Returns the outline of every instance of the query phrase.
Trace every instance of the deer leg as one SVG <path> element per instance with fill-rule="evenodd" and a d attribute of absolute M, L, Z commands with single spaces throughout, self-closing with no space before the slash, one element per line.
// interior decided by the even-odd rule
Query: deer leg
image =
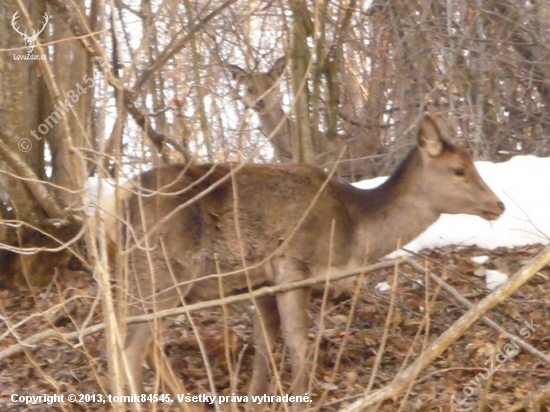
<path fill-rule="evenodd" d="M 270 352 L 274 345 L 280 326 L 280 318 L 277 307 L 277 301 L 275 297 L 268 296 L 255 299 L 256 309 L 253 322 L 255 352 L 252 379 L 249 391 L 249 402 L 247 408 L 249 410 L 253 410 L 259 406 L 252 401 L 252 396 L 261 396 L 267 393 L 269 385 L 270 373 Z M 261 405 L 263 409 L 266 405 Z"/>
<path fill-rule="evenodd" d="M 176 394 L 185 394 L 186 390 L 182 382 L 175 375 L 171 368 L 168 360 L 161 347 L 154 343 L 149 347 L 150 349 L 147 355 L 147 359 L 149 364 L 155 371 L 158 375 L 160 382 L 166 385 L 168 389 L 168 393 L 172 394 L 172 399 L 178 406 L 182 412 L 191 412 L 194 410 L 187 404 L 178 402 Z"/>
<path fill-rule="evenodd" d="M 143 363 L 147 359 L 154 370 L 172 393 L 173 397 L 183 392 L 177 378 L 172 372 L 168 362 L 156 343 L 153 339 L 164 326 L 164 321 L 159 321 L 127 326 L 127 333 L 125 341 L 124 354 L 128 363 L 128 390 L 137 395 L 145 394 L 143 380 Z M 153 256 L 152 264 L 156 269 L 155 273 L 150 274 L 146 271 L 149 267 L 146 260 L 138 256 L 135 260 L 133 268 L 137 278 L 131 285 L 129 296 L 139 296 L 142 302 L 129 302 L 128 315 L 152 313 L 162 310 L 177 307 L 181 300 L 190 290 L 184 290 L 179 294 L 177 289 L 173 288 L 174 283 L 168 266 L 163 256 Z M 133 410 L 143 410 L 145 406 L 136 402 L 132 406 Z M 179 405 L 182 411 L 189 411 L 188 406 Z M 155 285 L 149 276 L 155 276 Z M 145 274 L 140 279 L 139 274 Z"/>
<path fill-rule="evenodd" d="M 124 352 L 128 366 L 128 372 L 129 392 L 137 395 L 146 394 L 143 382 L 143 364 L 145 360 L 158 375 L 161 382 L 167 386 L 168 392 L 172 395 L 172 399 L 178 406 L 182 412 L 189 412 L 195 410 L 187 404 L 178 402 L 176 395 L 186 393 L 185 389 L 182 383 L 173 372 L 166 357 L 159 346 L 153 341 L 152 324 L 146 324 L 129 325 Z M 145 403 L 133 403 L 132 410 L 136 412 L 142 412 L 147 410 Z"/>
<path fill-rule="evenodd" d="M 305 289 L 298 289 L 277 295 L 277 304 L 281 320 L 281 326 L 285 342 L 289 351 L 292 371 L 293 381 L 291 392 L 293 396 L 304 396 L 307 389 L 307 375 L 306 366 L 307 340 L 308 320 L 309 290 Z M 292 411 L 298 411 L 304 409 L 298 404 L 292 404 Z"/>
<path fill-rule="evenodd" d="M 151 346 L 153 336 L 150 324 L 135 324 L 128 327 L 123 356 L 125 357 L 122 363 L 127 362 L 127 373 L 128 391 L 139 396 L 144 393 L 143 376 L 143 364 L 147 354 Z M 143 411 L 146 409 L 142 404 L 136 403 L 132 405 L 132 410 L 137 411 Z"/>

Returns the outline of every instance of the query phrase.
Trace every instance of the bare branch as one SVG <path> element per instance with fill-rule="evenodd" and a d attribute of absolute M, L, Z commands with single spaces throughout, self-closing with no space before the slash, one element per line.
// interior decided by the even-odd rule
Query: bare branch
<path fill-rule="evenodd" d="M 364 397 L 351 405 L 341 410 L 341 412 L 352 412 L 361 411 L 368 407 L 398 396 L 415 380 L 420 371 L 429 365 L 434 359 L 440 355 L 469 329 L 473 323 L 479 319 L 489 310 L 501 303 L 539 271 L 550 262 L 550 246 L 548 246 L 515 273 L 508 283 L 504 285 L 483 299 L 479 304 L 468 311 L 428 347 L 421 357 L 401 373 L 397 375 L 390 385 Z"/>
<path fill-rule="evenodd" d="M 264 287 L 251 292 L 209 301 L 200 302 L 182 307 L 160 311 L 150 314 L 131 317 L 127 318 L 126 323 L 129 324 L 142 323 L 157 319 L 162 319 L 179 315 L 192 313 L 192 312 L 250 300 L 264 296 L 272 296 L 279 293 L 301 288 L 308 287 L 327 282 L 326 276 L 319 276 L 301 281 L 270 287 Z M 78 339 L 85 336 L 105 330 L 105 324 L 101 323 L 78 331 L 67 333 L 61 333 L 56 330 L 49 329 L 31 336 L 12 346 L 0 352 L 0 361 L 21 352 L 26 347 L 35 345 L 47 339 L 54 338 L 61 339 L 67 341 Z M 335 281 L 363 274 L 372 273 L 383 269 L 387 269 L 395 266 L 398 262 L 396 259 L 375 264 L 369 266 L 335 275 L 329 278 L 330 281 Z"/>
<path fill-rule="evenodd" d="M 232 4 L 236 2 L 236 0 L 227 0 L 202 19 L 194 26 L 189 31 L 185 36 L 178 40 L 173 39 L 167 47 L 160 54 L 157 60 L 152 63 L 149 67 L 145 69 L 141 75 L 136 81 L 133 88 L 134 92 L 140 90 L 141 88 L 152 74 L 161 67 L 176 53 L 186 46 L 189 40 L 191 40 L 196 33 L 205 27 L 206 24 L 215 17 Z"/>
<path fill-rule="evenodd" d="M 29 166 L 19 156 L 9 148 L 9 143 L 16 140 L 8 136 L 2 131 L 0 129 L 0 157 L 4 159 L 15 172 L 17 174 L 24 179 L 25 184 L 29 190 L 34 196 L 49 217 L 56 219 L 63 219 L 66 215 L 54 199 Z"/>

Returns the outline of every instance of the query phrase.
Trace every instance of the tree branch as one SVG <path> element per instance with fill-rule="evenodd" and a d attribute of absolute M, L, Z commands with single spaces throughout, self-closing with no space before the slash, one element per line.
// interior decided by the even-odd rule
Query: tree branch
<path fill-rule="evenodd" d="M 505 335 L 507 339 L 515 341 L 522 349 L 545 362 L 550 364 L 550 357 L 522 340 L 518 337 L 508 332 L 499 325 L 484 315 L 481 320 L 484 324 L 498 333 Z M 468 309 L 472 309 L 476 306 L 463 296 L 454 288 L 446 282 L 430 271 L 429 273 L 430 279 L 439 285 L 463 306 Z M 406 262 L 414 269 L 420 273 L 425 273 L 426 268 L 411 259 L 406 257 Z"/>
<path fill-rule="evenodd" d="M 164 143 L 169 144 L 182 154 L 188 162 L 191 158 L 190 153 L 178 142 L 155 130 L 147 120 L 146 111 L 140 109 L 137 104 L 137 93 L 155 70 L 157 70 L 186 45 L 188 41 L 212 19 L 237 0 L 227 0 L 201 20 L 183 37 L 177 41 L 173 40 L 154 62 L 147 68 L 143 72 L 131 89 L 122 85 L 110 70 L 106 71 L 106 79 L 108 84 L 124 92 L 124 104 L 136 122 L 145 132 L 160 152 Z M 65 0 L 47 0 L 65 22 L 71 31 L 100 67 L 105 58 L 96 39 L 87 37 L 90 31 L 80 14 Z"/>
<path fill-rule="evenodd" d="M 468 311 L 437 339 L 431 343 L 422 356 L 397 376 L 390 385 L 365 396 L 351 405 L 341 410 L 341 412 L 356 412 L 361 411 L 368 407 L 398 396 L 414 381 L 422 369 L 428 366 L 434 359 L 440 355 L 469 329 L 472 324 L 484 315 L 488 311 L 506 299 L 540 270 L 550 262 L 550 246 L 548 246 L 515 273 L 509 282 L 499 288 L 489 295 Z"/>
<path fill-rule="evenodd" d="M 9 148 L 11 142 L 13 142 L 17 139 L 9 137 L 0 129 L 0 155 L 19 177 L 21 177 L 24 183 L 46 213 L 50 218 L 59 219 L 64 219 L 65 214 L 61 208 L 53 198 L 48 191 L 25 161 Z"/>
<path fill-rule="evenodd" d="M 183 49 L 196 33 L 205 27 L 207 23 L 236 1 L 237 0 L 227 0 L 194 25 L 185 36 L 178 40 L 173 39 L 163 51 L 159 55 L 156 61 L 153 61 L 142 73 L 136 81 L 133 87 L 134 92 L 138 92 L 152 74 L 161 67 L 176 53 Z"/>
<path fill-rule="evenodd" d="M 130 317 L 126 319 L 126 324 L 142 323 L 156 319 L 160 319 L 168 317 L 191 313 L 195 311 L 251 300 L 263 296 L 272 296 L 279 293 L 305 287 L 310 287 L 319 284 L 325 283 L 327 280 L 325 276 L 318 276 L 306 280 L 270 287 L 264 287 L 249 293 L 246 293 L 209 301 L 201 302 L 177 308 L 160 311 L 150 314 Z M 54 338 L 68 341 L 105 330 L 105 324 L 101 323 L 84 329 L 68 333 L 62 333 L 53 329 L 49 329 L 31 336 L 4 350 L 0 351 L 0 361 L 23 351 L 24 347 L 35 345 L 47 339 Z M 398 264 L 398 260 L 392 260 L 375 264 L 358 269 L 331 276 L 329 281 L 335 281 L 363 274 L 372 273 L 376 271 L 393 267 Z"/>

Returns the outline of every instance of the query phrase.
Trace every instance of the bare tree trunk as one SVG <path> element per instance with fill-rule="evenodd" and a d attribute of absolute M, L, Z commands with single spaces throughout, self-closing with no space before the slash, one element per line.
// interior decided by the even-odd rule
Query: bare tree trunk
<path fill-rule="evenodd" d="M 292 58 L 292 83 L 295 101 L 295 108 L 296 122 L 294 123 L 296 127 L 293 152 L 293 158 L 299 162 L 315 164 L 315 152 L 313 140 L 313 127 L 311 123 L 310 112 L 310 96 L 307 81 L 312 66 L 311 56 L 307 42 L 307 38 L 311 36 L 313 28 L 311 17 L 307 8 L 307 4 L 300 0 L 294 0 L 290 2 L 293 13 Z"/>
<path fill-rule="evenodd" d="M 0 259 L 3 263 L 2 274 L 5 280 L 22 283 L 21 274 L 25 284 L 49 282 L 53 273 L 53 268 L 67 263 L 70 256 L 68 249 L 30 253 L 28 248 L 58 248 L 60 244 L 75 236 L 80 226 L 73 217 L 67 218 L 66 214 L 50 194 L 51 187 L 43 182 L 49 180 L 49 170 L 55 176 L 64 175 L 62 180 L 53 179 L 55 183 L 74 189 L 77 181 L 69 153 L 69 143 L 57 146 L 50 144 L 51 151 L 46 151 L 45 146 L 50 138 L 49 131 L 57 132 L 56 126 L 63 121 L 59 114 L 53 115 L 52 96 L 56 96 L 55 77 L 52 72 L 46 48 L 40 46 L 52 24 L 43 3 L 27 1 L 22 9 L 19 2 L 11 1 L 0 7 L 0 15 L 7 26 L 2 31 L 0 47 L 8 49 L 21 47 L 26 44 L 18 33 L 34 33 L 36 38 L 31 48 L 21 48 L 12 53 L 5 53 L 0 56 L 3 76 L 0 93 L 2 102 L 9 102 L 0 113 L 0 142 L 3 161 L 10 166 L 1 168 L 13 174 L 7 178 L 7 189 L 12 211 L 4 205 L 2 209 L 9 212 L 11 217 L 25 223 L 3 234 L 3 239 L 10 247 L 2 249 Z M 56 196 L 59 200 L 65 200 L 66 190 L 59 190 Z M 13 247 L 27 249 L 27 253 L 20 255 L 13 251 Z M 46 162 L 51 153 L 52 169 Z M 72 67 L 68 65 L 73 71 L 78 68 L 71 62 Z M 62 53 L 56 53 L 56 59 Z M 13 22 L 13 27 L 8 26 Z"/>
<path fill-rule="evenodd" d="M 0 17 L 4 27 L 1 31 L 1 48 L 12 48 L 21 47 L 21 49 L 10 53 L 0 53 L 3 80 L 0 85 L 2 98 L 2 111 L 0 111 L 0 123 L 9 136 L 13 136 L 13 140 L 8 142 L 0 142 L 0 144 L 8 144 L 11 150 L 16 151 L 37 176 L 41 179 L 45 179 L 44 150 L 44 139 L 38 140 L 32 137 L 31 131 L 36 131 L 41 121 L 36 103 L 40 95 L 39 79 L 40 75 L 38 61 L 15 60 L 13 55 L 25 55 L 24 42 L 20 35 L 11 26 L 12 17 L 17 11 L 21 14 L 16 1 L 8 0 L 0 8 Z M 24 221 L 38 221 L 45 217 L 45 213 L 39 206 L 23 182 L 17 178 L 8 177 L 8 184 L 9 195 L 17 218 Z M 33 24 L 40 24 L 41 17 L 45 11 L 43 4 L 32 1 L 25 1 Z M 16 24 L 24 28 L 26 24 L 24 17 L 20 17 Z"/>
<path fill-rule="evenodd" d="M 49 129 L 47 139 L 51 149 L 52 159 L 52 182 L 58 186 L 74 191 L 80 189 L 75 178 L 75 169 L 73 163 L 74 155 L 70 154 L 70 140 L 75 147 L 79 147 L 92 149 L 96 146 L 92 136 L 89 132 L 90 119 L 93 114 L 93 89 L 89 89 L 90 83 L 85 80 L 92 77 L 92 68 L 86 52 L 77 40 L 61 41 L 56 44 L 54 50 L 55 59 L 54 70 L 59 90 L 61 102 L 70 101 L 73 109 L 64 115 L 69 129 L 64 128 L 63 120 Z M 52 90 L 47 90 L 45 83 L 41 100 L 42 118 L 46 119 L 56 110 L 55 106 L 60 104 L 53 95 Z M 71 31 L 61 22 L 57 22 L 54 26 L 53 40 L 71 38 Z M 76 203 L 76 196 L 67 190 L 56 190 L 56 197 L 62 205 L 71 205 Z M 80 12 L 85 15 L 84 0 L 78 0 L 74 3 L 79 7 Z M 74 93 L 77 97 L 71 99 Z"/>

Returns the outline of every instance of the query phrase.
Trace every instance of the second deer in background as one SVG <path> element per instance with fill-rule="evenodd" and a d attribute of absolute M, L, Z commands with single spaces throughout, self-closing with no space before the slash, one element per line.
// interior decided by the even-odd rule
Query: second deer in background
<path fill-rule="evenodd" d="M 247 108 L 252 108 L 258 115 L 260 122 L 260 129 L 265 136 L 271 140 L 275 153 L 275 159 L 283 163 L 298 163 L 300 142 L 298 142 L 296 124 L 284 111 L 280 85 L 283 73 L 288 63 L 288 59 L 284 56 L 277 60 L 268 72 L 253 71 L 249 72 L 236 65 L 230 64 L 226 65 L 236 83 L 239 96 Z M 338 165 L 337 175 L 350 181 L 377 176 L 373 163 L 367 159 L 374 154 L 380 153 L 382 147 L 378 141 L 363 133 L 357 136 L 347 136 L 349 140 L 336 138 L 330 139 L 315 126 L 314 137 L 316 149 L 316 164 L 321 165 L 325 163 L 328 169 L 332 168 L 342 149 L 346 146 L 348 153 Z"/>
<path fill-rule="evenodd" d="M 237 89 L 243 87 L 245 92 L 242 100 L 246 106 L 255 110 L 259 117 L 261 130 L 264 135 L 269 138 L 274 148 L 276 159 L 284 163 L 289 163 L 293 161 L 292 138 L 292 123 L 282 108 L 282 99 L 280 89 L 280 80 L 287 63 L 287 58 L 281 57 L 268 72 L 248 72 L 238 66 L 229 64 L 227 66 L 237 84 Z"/>

